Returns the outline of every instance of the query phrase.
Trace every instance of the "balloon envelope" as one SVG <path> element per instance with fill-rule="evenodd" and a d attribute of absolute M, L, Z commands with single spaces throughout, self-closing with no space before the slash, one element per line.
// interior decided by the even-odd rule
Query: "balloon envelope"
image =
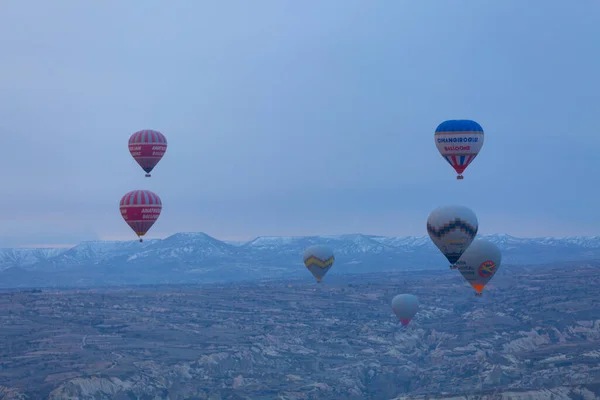
<path fill-rule="evenodd" d="M 474 212 L 469 208 L 462 206 L 452 205 L 439 207 L 432 211 L 429 216 L 427 222 L 427 230 L 430 237 L 433 242 L 448 260 L 451 264 L 455 264 L 465 251 L 472 243 L 478 231 L 478 220 Z"/>
<path fill-rule="evenodd" d="M 315 245 L 317 246 L 312 246 L 306 249 L 303 256 L 304 263 L 307 269 L 311 272 L 319 283 L 321 280 L 332 266 L 335 260 L 333 252 L 328 246 L 322 245 Z"/>
<path fill-rule="evenodd" d="M 406 326 L 408 325 L 417 312 L 419 307 L 419 301 L 417 297 L 413 295 L 409 294 L 401 294 L 394 297 L 392 301 L 392 308 L 395 314 L 403 325 Z"/>
<path fill-rule="evenodd" d="M 142 168 L 146 172 L 146 176 L 149 177 L 150 173 L 162 158 L 166 151 L 167 147 L 167 141 L 164 135 L 158 131 L 150 130 L 142 130 L 132 134 L 129 139 L 128 147 L 131 154 L 136 161 Z"/>
<path fill-rule="evenodd" d="M 473 242 L 461 257 L 457 264 L 459 270 L 462 275 L 472 286 L 480 294 L 485 287 L 495 274 L 501 263 L 501 251 L 496 245 L 488 241 L 479 239 Z"/>
<path fill-rule="evenodd" d="M 134 190 L 124 195 L 120 202 L 120 208 L 121 214 L 125 221 L 140 238 L 140 242 L 142 241 L 141 237 L 144 236 L 157 220 L 162 210 L 162 202 L 158 195 L 148 190 Z"/>
<path fill-rule="evenodd" d="M 434 135 L 435 143 L 439 152 L 450 165 L 454 168 L 458 175 L 456 179 L 462 179 L 462 174 L 479 153 L 484 143 L 484 133 L 483 129 L 477 122 L 470 120 L 448 120 L 441 123 L 437 128 Z"/>

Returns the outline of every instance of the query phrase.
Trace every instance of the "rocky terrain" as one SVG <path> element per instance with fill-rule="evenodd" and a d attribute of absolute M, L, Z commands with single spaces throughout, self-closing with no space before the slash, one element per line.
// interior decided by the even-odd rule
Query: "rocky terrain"
<path fill-rule="evenodd" d="M 70 249 L 0 249 L 0 288 L 18 287 L 103 286 L 149 284 L 180 284 L 302 277 L 306 272 L 302 263 L 302 255 L 306 247 L 316 244 L 326 244 L 332 247 L 336 256 L 335 267 L 327 275 L 334 276 L 352 273 L 366 273 L 447 268 L 447 261 L 427 236 L 415 237 L 387 237 L 357 234 L 332 236 L 288 237 L 260 237 L 245 243 L 231 243 L 218 240 L 203 233 L 179 233 L 161 240 L 148 240 L 141 244 L 137 241 L 84 242 Z M 600 237 L 536 238 L 517 238 L 504 234 L 478 235 L 496 244 L 503 250 L 503 264 L 538 265 L 553 262 L 580 261 L 600 259 Z"/>
<path fill-rule="evenodd" d="M 125 287 L 106 289 L 80 289 L 6 290 L 0 293 L 0 395 L 6 399 L 385 399 L 424 398 L 585 399 L 600 398 L 600 310 L 599 306 L 600 262 L 528 267 L 502 267 L 479 299 L 456 271 L 447 270 L 349 275 L 317 285 L 309 278 L 226 284 Z M 389 307 L 394 295 L 405 292 L 419 295 L 422 308 L 408 328 L 401 327 Z"/>

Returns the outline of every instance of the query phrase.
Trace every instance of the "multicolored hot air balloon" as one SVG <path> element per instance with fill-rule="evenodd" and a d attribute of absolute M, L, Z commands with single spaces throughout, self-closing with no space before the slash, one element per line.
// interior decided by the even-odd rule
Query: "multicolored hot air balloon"
<path fill-rule="evenodd" d="M 468 208 L 463 206 L 443 206 L 432 211 L 427 220 L 427 230 L 430 237 L 433 242 L 448 260 L 451 264 L 450 269 L 456 269 L 454 265 L 473 241 L 478 231 L 478 220 L 474 212 Z"/>
<path fill-rule="evenodd" d="M 120 208 L 121 214 L 125 221 L 139 237 L 139 241 L 142 242 L 142 238 L 153 225 L 160 215 L 162 208 L 162 203 L 160 198 L 152 192 L 147 190 L 134 190 L 124 195 L 120 202 Z"/>
<path fill-rule="evenodd" d="M 306 267 L 313 275 L 319 283 L 328 271 L 333 265 L 335 258 L 332 250 L 328 246 L 322 245 L 310 246 L 305 250 L 303 258 Z"/>
<path fill-rule="evenodd" d="M 142 130 L 132 134 L 129 139 L 129 151 L 133 157 L 146 173 L 145 177 L 151 177 L 150 173 L 162 158 L 166 151 L 167 147 L 167 141 L 164 135 L 158 131 L 150 130 Z"/>
<path fill-rule="evenodd" d="M 409 294 L 401 294 L 394 297 L 392 301 L 392 308 L 395 314 L 404 326 L 408 326 L 408 325 L 417 312 L 419 307 L 419 301 L 417 297 L 413 295 Z"/>
<path fill-rule="evenodd" d="M 483 290 L 486 285 L 492 278 L 495 274 L 501 263 L 501 252 L 499 248 L 491 242 L 484 240 L 478 240 L 473 242 L 461 257 L 457 264 L 459 270 L 462 275 L 472 286 L 476 291 L 476 296 L 481 296 Z"/>
<path fill-rule="evenodd" d="M 479 153 L 484 143 L 484 133 L 483 129 L 477 122 L 470 120 L 449 120 L 441 123 L 437 128 L 434 135 L 435 143 L 440 153 L 444 158 L 456 171 L 458 175 L 456 179 L 463 179 L 463 172 Z"/>

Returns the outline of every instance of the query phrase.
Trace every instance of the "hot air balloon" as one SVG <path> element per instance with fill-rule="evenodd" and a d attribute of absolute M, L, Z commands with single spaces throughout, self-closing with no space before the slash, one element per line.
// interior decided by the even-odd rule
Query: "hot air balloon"
<path fill-rule="evenodd" d="M 392 308 L 395 314 L 403 325 L 406 326 L 408 325 L 417 312 L 419 307 L 419 301 L 417 297 L 413 295 L 409 294 L 401 294 L 394 297 L 392 301 Z"/>
<path fill-rule="evenodd" d="M 120 202 L 120 208 L 121 214 L 125 221 L 139 237 L 139 241 L 142 242 L 142 238 L 153 225 L 160 215 L 162 208 L 162 203 L 160 198 L 152 192 L 147 190 L 134 190 L 124 195 Z"/>
<path fill-rule="evenodd" d="M 476 296 L 481 296 L 483 290 L 486 285 L 492 278 L 495 274 L 501 263 L 501 252 L 499 248 L 491 242 L 479 239 L 473 242 L 461 257 L 457 264 L 459 271 L 463 276 L 473 287 L 477 291 Z"/>
<path fill-rule="evenodd" d="M 167 147 L 167 141 L 164 135 L 158 131 L 150 130 L 142 130 L 132 134 L 129 139 L 129 151 L 133 157 L 146 173 L 145 177 L 151 177 L 150 173 L 162 158 L 166 151 Z"/>
<path fill-rule="evenodd" d="M 454 265 L 473 241 L 478 231 L 478 221 L 474 212 L 468 208 L 463 206 L 443 206 L 432 211 L 427 220 L 427 230 L 430 237 L 433 242 L 448 260 L 451 264 L 450 269 L 456 269 Z"/>
<path fill-rule="evenodd" d="M 441 123 L 437 128 L 434 135 L 434 140 L 439 152 L 456 171 L 458 175 L 456 179 L 463 179 L 463 172 L 479 153 L 484 143 L 484 133 L 483 129 L 477 122 L 470 120 L 449 120 Z"/>
<path fill-rule="evenodd" d="M 306 267 L 313 275 L 319 283 L 332 266 L 335 260 L 333 252 L 328 246 L 322 245 L 310 246 L 305 250 L 303 258 Z"/>

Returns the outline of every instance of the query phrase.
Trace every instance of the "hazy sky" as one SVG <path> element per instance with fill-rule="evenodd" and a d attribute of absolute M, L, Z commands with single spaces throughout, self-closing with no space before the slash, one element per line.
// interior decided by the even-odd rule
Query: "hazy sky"
<path fill-rule="evenodd" d="M 4 154 L 0 159 L 0 246 L 67 244 L 93 239 L 136 239 L 119 214 L 118 201 L 130 189 L 152 189 L 164 202 L 163 214 L 146 237 L 161 237 L 181 231 L 202 231 L 221 239 L 240 240 L 262 235 L 291 235 L 361 233 L 387 235 L 426 235 L 425 222 L 430 210 L 442 204 L 464 204 L 477 213 L 482 233 L 506 233 L 517 236 L 599 235 L 600 95 L 600 3 L 596 0 L 559 1 L 487 0 L 456 1 L 344 0 L 312 1 L 259 0 L 255 1 L 71 0 L 38 1 L 3 0 L 0 4 L 0 143 Z M 436 150 L 432 134 L 442 120 L 464 118 L 477 120 L 486 131 L 484 147 L 461 181 Z M 163 131 L 169 142 L 167 153 L 148 180 L 127 151 L 128 135 L 143 128 Z"/>

